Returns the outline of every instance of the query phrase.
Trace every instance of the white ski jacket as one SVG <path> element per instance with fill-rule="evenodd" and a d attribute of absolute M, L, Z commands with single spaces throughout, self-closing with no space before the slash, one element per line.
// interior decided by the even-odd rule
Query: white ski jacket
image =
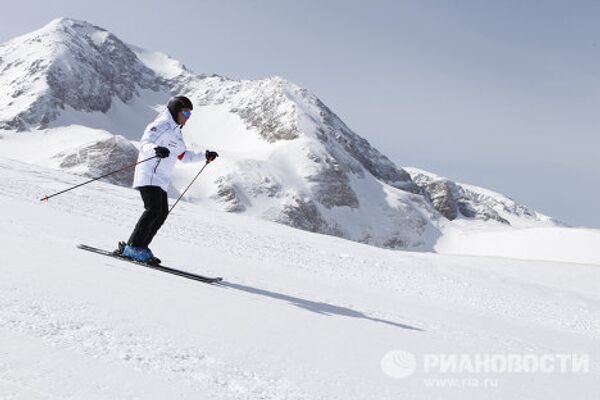
<path fill-rule="evenodd" d="M 141 139 L 138 160 L 139 161 L 156 155 L 154 149 L 159 146 L 165 147 L 169 149 L 170 153 L 169 157 L 150 160 L 137 165 L 134 174 L 133 188 L 138 188 L 142 186 L 158 186 L 167 191 L 171 178 L 172 171 L 177 160 L 184 162 L 189 162 L 206 161 L 205 152 L 194 152 L 187 149 L 179 126 L 173 119 L 169 111 L 165 110 L 158 115 L 154 121 L 148 124 Z"/>

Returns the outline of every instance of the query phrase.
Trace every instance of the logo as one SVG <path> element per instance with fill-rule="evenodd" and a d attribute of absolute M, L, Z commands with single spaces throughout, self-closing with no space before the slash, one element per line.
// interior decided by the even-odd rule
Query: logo
<path fill-rule="evenodd" d="M 406 378 L 413 374 L 417 368 L 417 361 L 415 356 L 409 352 L 401 350 L 392 350 L 384 355 L 381 360 L 381 370 L 387 375 L 393 378 Z"/>

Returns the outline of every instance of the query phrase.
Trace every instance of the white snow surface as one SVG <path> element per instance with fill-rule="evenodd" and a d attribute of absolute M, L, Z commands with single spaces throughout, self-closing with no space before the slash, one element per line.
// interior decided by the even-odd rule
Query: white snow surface
<path fill-rule="evenodd" d="M 79 125 L 71 125 L 58 129 L 47 129 L 30 132 L 7 132 L 0 135 L 1 144 L 8 158 L 15 160 L 39 165 L 45 167 L 50 167 L 57 168 L 61 160 L 56 156 L 62 152 L 78 149 L 77 148 L 102 140 L 108 139 L 114 136 L 110 132 Z"/>
<path fill-rule="evenodd" d="M 510 257 L 533 260 L 550 260 L 600 265 L 600 229 L 554 227 L 504 228 L 493 229 L 485 228 L 475 229 L 470 226 L 462 229 L 454 227 L 448 228 L 435 244 L 434 248 L 436 252 L 447 254 L 464 254 L 490 256 Z"/>
<path fill-rule="evenodd" d="M 190 71 L 180 62 L 161 52 L 152 51 L 130 44 L 127 45 L 146 66 L 157 73 L 161 76 L 167 79 L 172 79 L 182 75 L 189 75 Z"/>
<path fill-rule="evenodd" d="M 180 202 L 153 242 L 153 250 L 166 264 L 194 272 L 226 277 L 222 286 L 211 286 L 76 249 L 78 242 L 112 249 L 118 240 L 126 239 L 142 210 L 138 192 L 98 181 L 42 203 L 38 198 L 81 182 L 80 176 L 0 157 L 0 209 L 0 241 L 3 251 L 0 273 L 0 398 L 15 399 L 166 399 L 466 399 L 597 399 L 600 375 L 600 268 L 596 265 L 393 251 L 291 228 L 252 217 L 212 210 L 202 205 Z M 490 379 L 489 375 L 425 373 L 418 369 L 412 376 L 398 380 L 385 375 L 380 366 L 383 355 L 396 348 L 420 356 L 427 354 L 587 354 L 590 358 L 588 373 L 507 373 L 490 376 L 498 380 L 497 387 L 429 387 L 425 379 Z"/>

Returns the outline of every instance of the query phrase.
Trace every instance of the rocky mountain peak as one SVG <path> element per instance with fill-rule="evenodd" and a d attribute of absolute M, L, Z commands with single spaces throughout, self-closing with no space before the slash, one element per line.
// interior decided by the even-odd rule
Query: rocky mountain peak
<path fill-rule="evenodd" d="M 115 98 L 127 103 L 141 89 L 157 90 L 164 84 L 159 77 L 142 63 L 128 46 L 110 32 L 89 23 L 69 18 L 60 18 L 52 21 L 41 29 L 16 38 L 0 46 L 0 87 L 4 88 L 0 96 L 0 128 L 20 130 L 45 127 L 68 107 L 78 111 L 95 111 L 106 112 Z"/>

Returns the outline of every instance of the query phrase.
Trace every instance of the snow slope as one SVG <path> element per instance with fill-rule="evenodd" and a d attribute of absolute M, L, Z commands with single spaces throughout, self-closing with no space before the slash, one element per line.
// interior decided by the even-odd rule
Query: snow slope
<path fill-rule="evenodd" d="M 154 241 L 153 249 L 166 264 L 197 272 L 222 275 L 227 280 L 223 286 L 210 286 L 75 249 L 82 242 L 108 248 L 128 235 L 142 208 L 136 191 L 98 181 L 43 203 L 38 198 L 81 181 L 81 177 L 0 157 L 0 210 L 0 242 L 4 251 L 0 273 L 0 398 L 21 399 L 112 398 L 178 399 L 482 399 L 597 399 L 600 379 L 600 267 L 593 265 L 392 251 L 334 237 L 301 231 L 253 217 L 216 211 L 198 204 L 180 203 Z M 514 353 L 518 354 L 581 353 L 590 355 L 589 373 L 497 374 L 497 388 L 456 387 L 450 388 L 428 387 L 425 380 L 441 376 L 420 371 L 405 379 L 395 379 L 384 374 L 380 366 L 383 355 L 397 348 L 418 355 L 430 353 Z M 474 376 L 443 374 L 442 378 L 462 378 Z"/>
<path fill-rule="evenodd" d="M 496 229 L 483 228 L 477 229 L 469 227 L 461 229 L 447 229 L 443 235 L 437 241 L 434 248 L 436 252 L 447 254 L 461 254 L 508 257 L 532 260 L 549 260 L 600 265 L 600 230 L 596 229 L 553 227 L 534 227 L 514 229 L 500 227 Z"/>
<path fill-rule="evenodd" d="M 78 125 L 71 125 L 66 127 L 40 130 L 33 132 L 6 133 L 0 136 L 2 148 L 8 158 L 47 167 L 60 169 L 72 173 L 95 178 L 135 163 L 138 155 L 138 150 L 136 146 L 122 136 L 112 134 L 106 131 Z M 103 179 L 108 182 L 130 187 L 133 181 L 133 169 L 128 168 Z"/>

